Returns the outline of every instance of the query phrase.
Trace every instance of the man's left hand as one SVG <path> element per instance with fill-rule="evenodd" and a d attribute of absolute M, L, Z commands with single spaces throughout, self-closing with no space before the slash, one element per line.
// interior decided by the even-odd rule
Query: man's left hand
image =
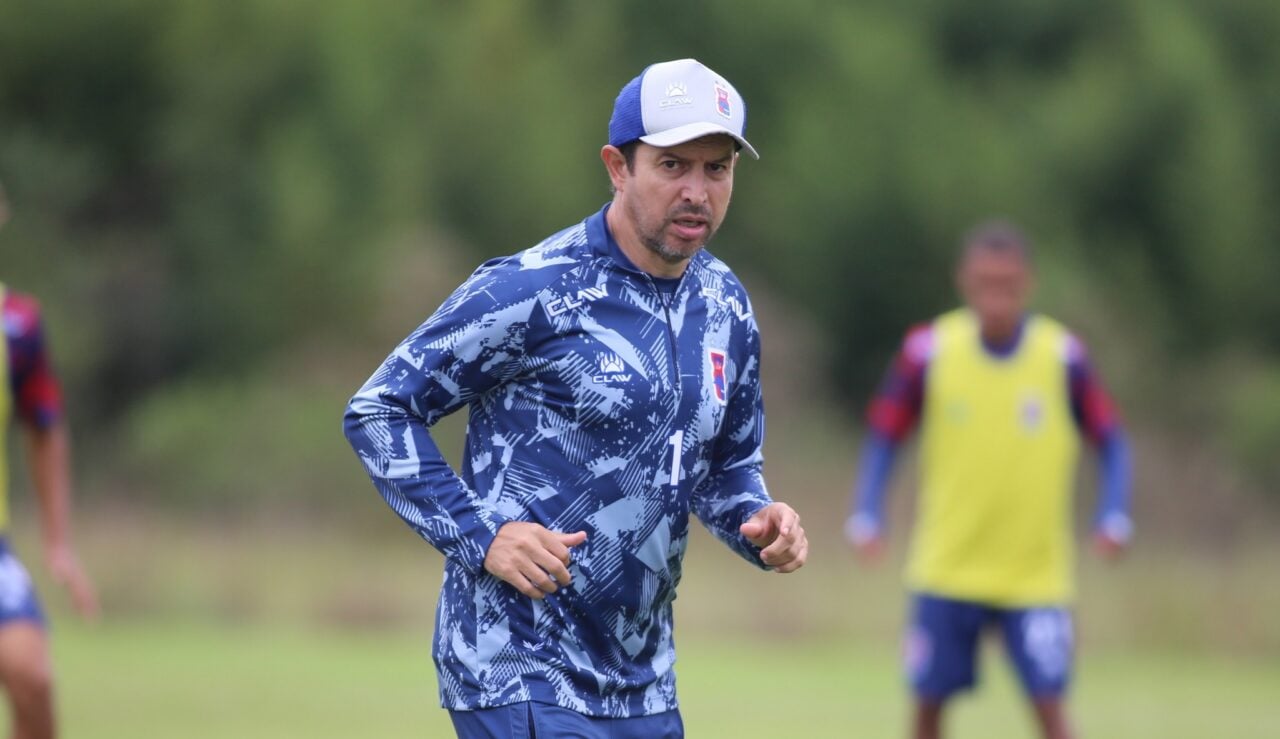
<path fill-rule="evenodd" d="M 753 544 L 763 549 L 760 555 L 762 561 L 779 573 L 790 573 L 803 566 L 807 558 L 809 548 L 806 535 L 801 525 L 798 513 L 785 503 L 775 502 L 758 511 L 740 527 L 740 532 Z"/>

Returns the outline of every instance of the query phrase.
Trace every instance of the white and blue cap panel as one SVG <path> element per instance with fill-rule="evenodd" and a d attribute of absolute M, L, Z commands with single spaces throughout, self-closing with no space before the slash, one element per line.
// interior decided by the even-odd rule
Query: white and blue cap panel
<path fill-rule="evenodd" d="M 609 143 L 617 146 L 637 140 L 656 146 L 672 146 L 711 134 L 727 134 L 752 156 L 758 159 L 758 154 L 745 137 L 746 105 L 734 87 L 711 69 L 693 59 L 684 59 L 650 65 L 637 77 L 623 87 L 617 99 L 609 129 Z"/>

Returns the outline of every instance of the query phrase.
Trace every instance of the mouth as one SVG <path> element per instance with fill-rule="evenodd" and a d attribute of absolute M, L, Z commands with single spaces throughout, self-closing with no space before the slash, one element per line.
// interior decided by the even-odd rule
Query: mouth
<path fill-rule="evenodd" d="M 704 238 L 709 230 L 709 220 L 701 216 L 689 215 L 683 215 L 670 221 L 678 237 L 684 240 L 692 241 Z"/>

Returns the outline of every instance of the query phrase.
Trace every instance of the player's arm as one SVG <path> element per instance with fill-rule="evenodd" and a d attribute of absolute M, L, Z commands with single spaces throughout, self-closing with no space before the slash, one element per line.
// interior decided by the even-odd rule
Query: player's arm
<path fill-rule="evenodd" d="M 1094 538 L 1096 546 L 1104 556 L 1114 557 L 1127 547 L 1132 539 L 1133 525 L 1130 510 L 1130 500 L 1132 473 L 1132 463 L 1127 437 L 1122 428 L 1117 425 L 1099 445 L 1099 501 L 1094 523 Z"/>
<path fill-rule="evenodd" d="M 867 430 L 861 449 L 857 475 L 851 497 L 850 512 L 844 527 L 845 538 L 859 556 L 868 561 L 876 561 L 883 555 L 885 536 L 885 502 L 898 449 L 915 427 L 923 406 L 924 378 L 931 349 L 932 333 L 928 326 L 912 328 L 899 352 L 895 357 L 870 404 L 867 415 Z"/>
<path fill-rule="evenodd" d="M 860 453 L 857 476 L 853 490 L 851 511 L 845 523 L 844 532 L 847 541 L 859 555 L 870 561 L 876 560 L 882 555 L 884 547 L 885 516 L 884 511 L 886 497 L 899 445 L 895 440 L 874 429 L 867 430 Z"/>
<path fill-rule="evenodd" d="M 746 560 L 760 567 L 786 573 L 800 568 L 807 559 L 808 543 L 797 513 L 787 504 L 773 501 L 767 491 L 762 472 L 765 417 L 760 386 L 760 339 L 754 318 L 747 318 L 747 350 L 728 400 L 722 432 L 713 447 L 710 473 L 693 492 L 691 502 L 693 512 L 713 534 Z"/>
<path fill-rule="evenodd" d="M 1073 415 L 1082 433 L 1094 447 L 1098 455 L 1098 504 L 1093 526 L 1095 548 L 1105 557 L 1117 557 L 1130 543 L 1133 531 L 1130 505 L 1132 482 L 1132 463 L 1128 440 L 1115 405 L 1089 360 L 1083 345 L 1073 337 L 1068 346 L 1068 374 Z"/>
<path fill-rule="evenodd" d="M 37 307 L 33 301 L 25 306 L 21 333 L 11 340 L 10 348 L 12 388 L 23 433 L 28 462 L 39 503 L 40 519 L 46 562 L 54 579 L 68 589 L 76 610 L 85 618 L 93 618 L 99 613 L 96 592 L 75 551 L 71 533 L 71 471 L 69 435 L 64 418 L 60 388 L 48 358 Z"/>
<path fill-rule="evenodd" d="M 434 423 L 507 380 L 520 368 L 528 319 L 536 303 L 536 293 L 515 283 L 514 271 L 499 264 L 483 266 L 391 354 L 351 400 L 345 414 L 344 432 L 383 498 L 408 525 L 449 558 L 477 574 L 486 569 L 534 598 L 567 582 L 568 547 L 576 542 L 529 523 L 513 522 L 466 485 L 446 461 L 428 430 Z"/>

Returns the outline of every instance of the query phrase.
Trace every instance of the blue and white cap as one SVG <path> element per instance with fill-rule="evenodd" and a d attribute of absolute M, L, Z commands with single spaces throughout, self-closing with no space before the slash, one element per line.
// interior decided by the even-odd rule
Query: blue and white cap
<path fill-rule="evenodd" d="M 694 59 L 684 59 L 653 64 L 622 88 L 617 98 L 609 127 L 609 144 L 619 146 L 638 140 L 654 146 L 669 147 L 712 134 L 727 134 L 736 140 L 747 153 L 758 159 L 759 155 L 745 138 L 746 106 L 736 89 L 717 73 Z"/>

